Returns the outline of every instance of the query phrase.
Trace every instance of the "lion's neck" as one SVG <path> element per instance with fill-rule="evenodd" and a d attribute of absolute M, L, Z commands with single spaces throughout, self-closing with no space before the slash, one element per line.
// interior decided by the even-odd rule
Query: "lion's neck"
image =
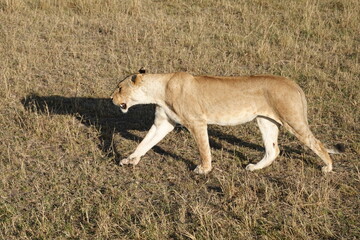
<path fill-rule="evenodd" d="M 143 78 L 142 89 L 144 97 L 143 102 L 145 104 L 156 104 L 161 105 L 164 103 L 165 99 L 165 91 L 167 82 L 171 76 L 169 75 L 171 74 L 145 74 Z"/>

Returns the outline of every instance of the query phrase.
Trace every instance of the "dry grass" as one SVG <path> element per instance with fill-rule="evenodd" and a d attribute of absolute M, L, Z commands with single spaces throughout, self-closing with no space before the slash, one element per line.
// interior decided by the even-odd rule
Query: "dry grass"
<path fill-rule="evenodd" d="M 360 152 L 359 103 L 360 4 L 357 0 L 291 1 L 280 0 L 230 1 L 177 1 L 53 0 L 0 0 L 0 113 L 0 172 L 0 239 L 358 239 L 360 235 L 359 192 L 360 188 L 359 157 Z M 118 160 L 130 153 L 146 133 L 153 118 L 153 106 L 134 107 L 127 115 L 121 114 L 107 99 L 118 80 L 145 65 L 150 72 L 188 71 L 195 74 L 232 75 L 267 73 L 291 77 L 301 85 L 308 96 L 310 124 L 316 135 L 328 146 L 342 141 L 347 147 L 346 154 L 334 156 L 335 173 L 323 175 L 320 170 L 321 161 L 310 151 L 302 147 L 296 139 L 282 131 L 280 139 L 282 153 L 275 163 L 266 169 L 253 173 L 245 172 L 244 165 L 261 159 L 263 148 L 259 132 L 254 123 L 236 127 L 210 126 L 211 143 L 215 169 L 209 176 L 198 176 L 190 171 L 198 162 L 198 154 L 192 138 L 185 129 L 179 128 L 173 132 L 148 154 L 136 168 L 118 167 Z"/>

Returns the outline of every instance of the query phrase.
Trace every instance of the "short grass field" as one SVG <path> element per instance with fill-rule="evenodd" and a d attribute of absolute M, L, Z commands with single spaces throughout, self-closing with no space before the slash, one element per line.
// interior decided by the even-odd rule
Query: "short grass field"
<path fill-rule="evenodd" d="M 0 0 L 0 239 L 275 239 L 360 239 L 360 60 L 360 2 L 356 0 L 223 0 L 219 1 L 159 0 Z M 245 171 L 245 165 L 261 160 L 264 152 L 261 136 L 255 122 L 233 127 L 209 126 L 214 170 L 206 176 L 197 175 L 192 171 L 200 161 L 194 138 L 180 125 L 147 154 L 136 167 L 120 167 L 119 161 L 130 154 L 146 134 L 154 118 L 154 105 L 135 106 L 125 115 L 111 103 L 109 97 L 117 83 L 127 75 L 137 72 L 140 67 L 145 67 L 149 73 L 163 73 L 185 71 L 195 75 L 219 75 L 224 76 L 266 74 L 286 76 L 296 81 L 307 94 L 309 123 L 314 134 L 328 147 L 340 143 L 346 145 L 345 153 L 333 156 L 334 172 L 325 175 L 321 171 L 322 161 L 282 127 L 279 139 L 281 154 L 270 167 L 256 172 Z"/>

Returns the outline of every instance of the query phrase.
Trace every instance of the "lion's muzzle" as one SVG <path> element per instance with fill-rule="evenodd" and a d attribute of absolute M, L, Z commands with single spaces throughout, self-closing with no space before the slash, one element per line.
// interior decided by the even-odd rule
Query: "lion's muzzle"
<path fill-rule="evenodd" d="M 126 103 L 122 103 L 118 106 L 120 106 L 120 108 L 125 110 L 127 107 Z"/>

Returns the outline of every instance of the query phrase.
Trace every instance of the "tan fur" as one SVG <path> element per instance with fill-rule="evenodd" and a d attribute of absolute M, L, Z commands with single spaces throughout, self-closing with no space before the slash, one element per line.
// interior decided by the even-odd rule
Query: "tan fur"
<path fill-rule="evenodd" d="M 160 141 L 167 133 L 171 131 L 177 122 L 189 129 L 197 143 L 201 158 L 201 164 L 194 170 L 198 173 L 205 174 L 212 170 L 210 149 L 207 130 L 207 124 L 232 125 L 240 124 L 257 119 L 265 144 L 266 153 L 263 159 L 257 164 L 249 164 L 246 169 L 254 170 L 269 166 L 279 153 L 277 143 L 278 127 L 282 125 L 319 156 L 325 163 L 324 172 L 330 172 L 332 168 L 332 160 L 321 142 L 316 139 L 309 128 L 307 120 L 307 108 L 305 96 L 300 87 L 293 81 L 283 77 L 265 75 L 233 77 L 196 76 L 183 72 L 164 74 L 138 74 L 130 76 L 119 83 L 118 87 L 112 95 L 113 103 L 122 107 L 122 111 L 126 112 L 132 106 L 138 104 L 157 104 L 155 122 L 148 134 L 132 155 L 121 161 L 121 164 L 137 164 L 142 156 L 152 147 Z"/>

